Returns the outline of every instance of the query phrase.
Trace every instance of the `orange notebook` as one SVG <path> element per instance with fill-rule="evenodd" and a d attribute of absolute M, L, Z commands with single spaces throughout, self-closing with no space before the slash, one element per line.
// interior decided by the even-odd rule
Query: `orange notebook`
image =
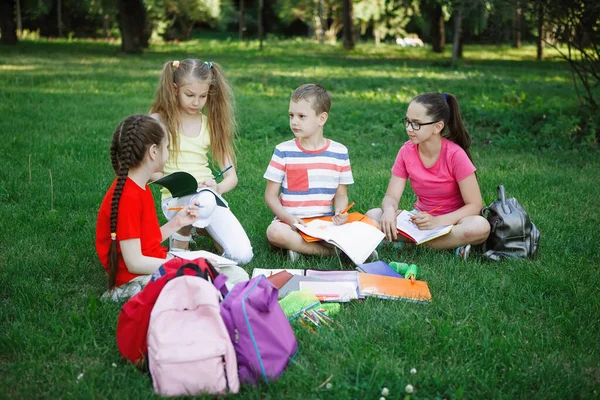
<path fill-rule="evenodd" d="M 379 225 L 374 221 L 368 217 L 358 212 L 353 212 L 348 214 L 348 223 L 358 221 L 366 223 L 375 227 L 379 229 Z M 310 243 L 311 242 L 321 241 L 323 239 L 313 237 L 303 232 L 298 231 L 305 241 Z M 333 216 L 323 216 L 325 217 L 303 218 L 303 221 L 306 223 L 319 219 L 325 221 L 332 221 Z"/>
<path fill-rule="evenodd" d="M 371 274 L 359 273 L 360 296 L 370 296 L 389 299 L 405 300 L 417 302 L 428 303 L 431 301 L 431 294 L 426 282 L 417 280 L 413 283 L 407 279 L 384 276 Z"/>

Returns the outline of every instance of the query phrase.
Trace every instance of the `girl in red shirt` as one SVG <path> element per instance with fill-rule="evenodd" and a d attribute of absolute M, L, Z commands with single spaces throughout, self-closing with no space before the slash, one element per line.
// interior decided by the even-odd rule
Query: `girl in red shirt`
<path fill-rule="evenodd" d="M 186 206 L 172 219 L 160 228 L 151 191 L 147 184 L 152 174 L 161 171 L 168 157 L 168 136 L 159 122 L 149 116 L 135 115 L 124 119 L 115 130 L 110 148 L 111 162 L 117 176 L 103 199 L 98 216 L 96 232 L 96 249 L 101 262 L 108 274 L 109 295 L 114 299 L 122 299 L 130 296 L 141 289 L 160 265 L 164 263 L 167 255 L 166 249 L 159 244 L 180 228 L 189 225 L 197 218 L 199 210 L 196 205 Z M 134 290 L 126 290 L 129 282 L 137 283 Z M 115 292 L 114 288 L 123 289 Z"/>

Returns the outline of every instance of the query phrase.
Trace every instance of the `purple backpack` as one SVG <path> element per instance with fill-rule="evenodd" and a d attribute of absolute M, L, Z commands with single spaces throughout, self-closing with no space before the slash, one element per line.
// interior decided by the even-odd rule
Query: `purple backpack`
<path fill-rule="evenodd" d="M 293 331 L 287 318 L 278 302 L 278 290 L 269 282 L 265 276 L 261 275 L 246 282 L 238 282 L 221 303 L 221 314 L 234 346 L 237 358 L 239 379 L 241 383 L 258 384 L 262 379 L 266 382 L 278 378 L 283 372 L 297 351 L 297 342 Z M 223 293 L 225 281 L 217 280 L 214 285 Z"/>

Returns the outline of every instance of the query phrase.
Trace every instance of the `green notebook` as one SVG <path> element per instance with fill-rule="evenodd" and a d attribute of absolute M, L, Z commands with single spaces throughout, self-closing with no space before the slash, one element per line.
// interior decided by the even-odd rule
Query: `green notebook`
<path fill-rule="evenodd" d="M 164 187 L 171 193 L 172 197 L 181 197 L 196 193 L 198 188 L 198 183 L 193 175 L 183 171 L 178 171 L 165 176 L 153 182 L 151 182 Z"/>

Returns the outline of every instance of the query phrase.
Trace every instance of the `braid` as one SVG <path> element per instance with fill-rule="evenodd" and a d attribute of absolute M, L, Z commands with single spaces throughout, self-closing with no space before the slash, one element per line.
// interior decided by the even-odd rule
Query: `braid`
<path fill-rule="evenodd" d="M 110 150 L 112 164 L 117 174 L 117 181 L 111 202 L 110 225 L 111 238 L 112 238 L 109 254 L 109 289 L 114 289 L 118 270 L 118 256 L 116 236 L 117 228 L 117 218 L 120 199 L 131 167 L 137 166 L 143 160 L 147 146 L 146 132 L 142 127 L 143 123 L 147 117 L 138 115 L 131 117 L 120 125 L 115 132 Z M 159 128 L 163 136 L 162 128 Z M 124 130 L 125 125 L 129 126 Z"/>

